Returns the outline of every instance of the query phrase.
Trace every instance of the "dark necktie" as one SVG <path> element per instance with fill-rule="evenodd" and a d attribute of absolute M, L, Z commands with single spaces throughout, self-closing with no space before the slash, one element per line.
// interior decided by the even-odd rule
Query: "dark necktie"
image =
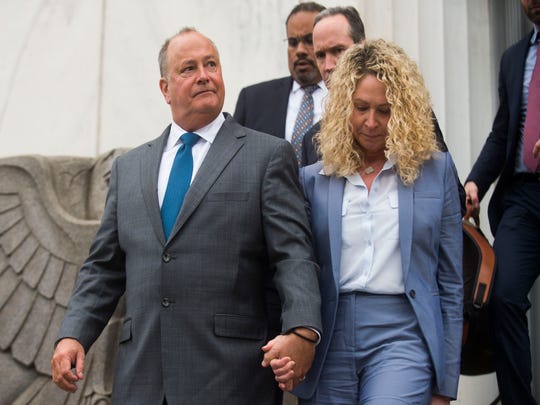
<path fill-rule="evenodd" d="M 313 123 L 314 111 L 313 92 L 318 88 L 318 85 L 310 85 L 302 88 L 304 92 L 299 112 L 296 119 L 292 134 L 291 141 L 297 160 L 299 166 L 301 165 L 302 149 L 301 149 L 303 137 L 311 127 Z"/>
<path fill-rule="evenodd" d="M 192 133 L 186 133 L 181 136 L 182 144 L 176 154 L 169 178 L 166 191 L 162 205 L 161 212 L 163 228 L 166 239 L 168 239 L 177 217 L 190 184 L 193 170 L 192 146 L 199 140 L 199 135 Z"/>
<path fill-rule="evenodd" d="M 533 153 L 533 147 L 540 137 L 540 62 L 538 53 L 529 86 L 528 100 L 527 105 L 527 110 L 524 128 L 523 143 L 523 160 L 526 167 L 532 172 L 536 172 L 538 164 L 538 159 L 534 158 Z"/>

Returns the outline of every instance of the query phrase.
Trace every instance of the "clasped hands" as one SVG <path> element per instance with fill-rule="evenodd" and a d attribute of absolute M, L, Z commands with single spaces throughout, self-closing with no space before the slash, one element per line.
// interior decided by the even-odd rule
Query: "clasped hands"
<path fill-rule="evenodd" d="M 315 332 L 306 328 L 295 328 L 294 332 L 283 335 L 278 335 L 261 348 L 265 354 L 262 363 L 263 367 L 271 367 L 279 387 L 282 391 L 290 391 L 304 379 L 314 359 L 317 336 Z"/>
<path fill-rule="evenodd" d="M 285 391 L 290 391 L 304 379 L 313 361 L 315 353 L 315 342 L 318 337 L 314 331 L 306 328 L 296 328 L 295 332 L 284 335 L 278 335 L 261 348 L 265 354 L 262 363 L 263 367 L 271 367 L 275 375 L 279 388 Z M 85 353 L 81 344 L 76 339 L 65 338 L 58 342 L 51 362 L 52 376 L 54 383 L 64 390 L 70 392 L 75 392 L 77 388 L 77 382 L 83 379 Z"/>

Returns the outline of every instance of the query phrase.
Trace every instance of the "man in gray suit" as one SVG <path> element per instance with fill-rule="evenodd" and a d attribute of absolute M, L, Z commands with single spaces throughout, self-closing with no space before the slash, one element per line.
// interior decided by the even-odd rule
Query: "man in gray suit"
<path fill-rule="evenodd" d="M 287 141 L 239 126 L 232 118 L 221 113 L 224 99 L 224 88 L 218 52 L 213 42 L 192 28 L 186 28 L 165 42 L 160 53 L 160 88 L 172 112 L 172 123 L 158 138 L 127 153 L 114 162 L 103 218 L 87 259 L 82 267 L 62 325 L 51 364 L 54 382 L 62 389 L 74 392 L 83 376 L 84 356 L 105 326 L 121 296 L 126 295 L 126 314 L 120 338 L 112 401 L 116 404 L 274 404 L 279 393 L 271 368 L 262 368 L 262 347 L 269 340 L 265 293 L 265 274 L 275 271 L 274 282 L 281 296 L 283 333 L 265 345 L 266 358 L 289 357 L 296 361 L 295 375 L 300 380 L 310 367 L 320 327 L 320 302 L 317 277 L 318 266 L 313 261 L 309 227 L 298 182 L 294 152 Z M 191 148 L 191 183 L 179 212 L 169 230 L 162 216 L 175 170 L 177 151 L 188 150 Z M 193 145 L 184 138 L 185 133 L 196 133 Z"/>

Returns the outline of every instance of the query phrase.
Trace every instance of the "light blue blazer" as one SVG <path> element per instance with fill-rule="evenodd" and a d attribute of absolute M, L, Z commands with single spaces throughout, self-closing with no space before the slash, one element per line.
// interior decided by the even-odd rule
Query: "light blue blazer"
<path fill-rule="evenodd" d="M 420 175 L 412 186 L 405 186 L 398 177 L 399 232 L 403 277 L 406 295 L 413 308 L 429 350 L 435 372 L 433 393 L 456 398 L 460 368 L 460 356 L 462 333 L 462 306 L 463 300 L 462 277 L 462 233 L 459 197 L 453 161 L 448 153 L 436 153 L 434 157 L 423 165 Z M 320 278 L 323 330 L 322 339 L 317 349 L 314 362 L 305 380 L 293 392 L 301 398 L 310 398 L 315 391 L 333 332 L 338 302 L 342 231 L 342 206 L 345 178 L 325 175 L 322 170 L 322 162 L 301 169 L 300 180 L 303 187 L 313 235 L 315 252 L 321 268 Z"/>

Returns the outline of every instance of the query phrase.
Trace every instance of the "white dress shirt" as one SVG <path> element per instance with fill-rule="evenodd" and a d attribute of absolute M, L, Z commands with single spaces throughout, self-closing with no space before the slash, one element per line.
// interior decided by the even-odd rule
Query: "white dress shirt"
<path fill-rule="evenodd" d="M 182 143 L 180 136 L 189 131 L 183 129 L 173 121 L 168 139 L 163 152 L 160 164 L 158 179 L 158 196 L 160 208 L 163 202 L 169 178 L 176 154 Z M 199 135 L 201 139 L 192 147 L 193 165 L 193 169 L 191 183 L 196 175 L 210 147 L 225 120 L 224 116 L 221 112 L 216 119 L 209 124 L 198 130 L 193 132 Z"/>
<path fill-rule="evenodd" d="M 344 194 L 342 206 L 342 240 L 340 278 L 340 292 L 354 292 L 359 291 L 383 294 L 397 294 L 404 293 L 401 258 L 399 244 L 398 181 L 393 163 L 387 161 L 382 169 L 373 182 L 369 192 L 361 176 L 357 173 L 346 177 Z"/>
<path fill-rule="evenodd" d="M 290 142 L 291 140 L 296 118 L 300 109 L 303 96 L 304 96 L 304 92 L 299 84 L 295 81 L 293 81 L 293 85 L 289 97 L 287 112 L 285 132 L 285 139 Z M 328 91 L 323 81 L 316 84 L 320 87 L 312 93 L 314 104 L 314 111 L 313 124 L 317 123 L 322 117 L 324 109 L 324 105 Z"/>

